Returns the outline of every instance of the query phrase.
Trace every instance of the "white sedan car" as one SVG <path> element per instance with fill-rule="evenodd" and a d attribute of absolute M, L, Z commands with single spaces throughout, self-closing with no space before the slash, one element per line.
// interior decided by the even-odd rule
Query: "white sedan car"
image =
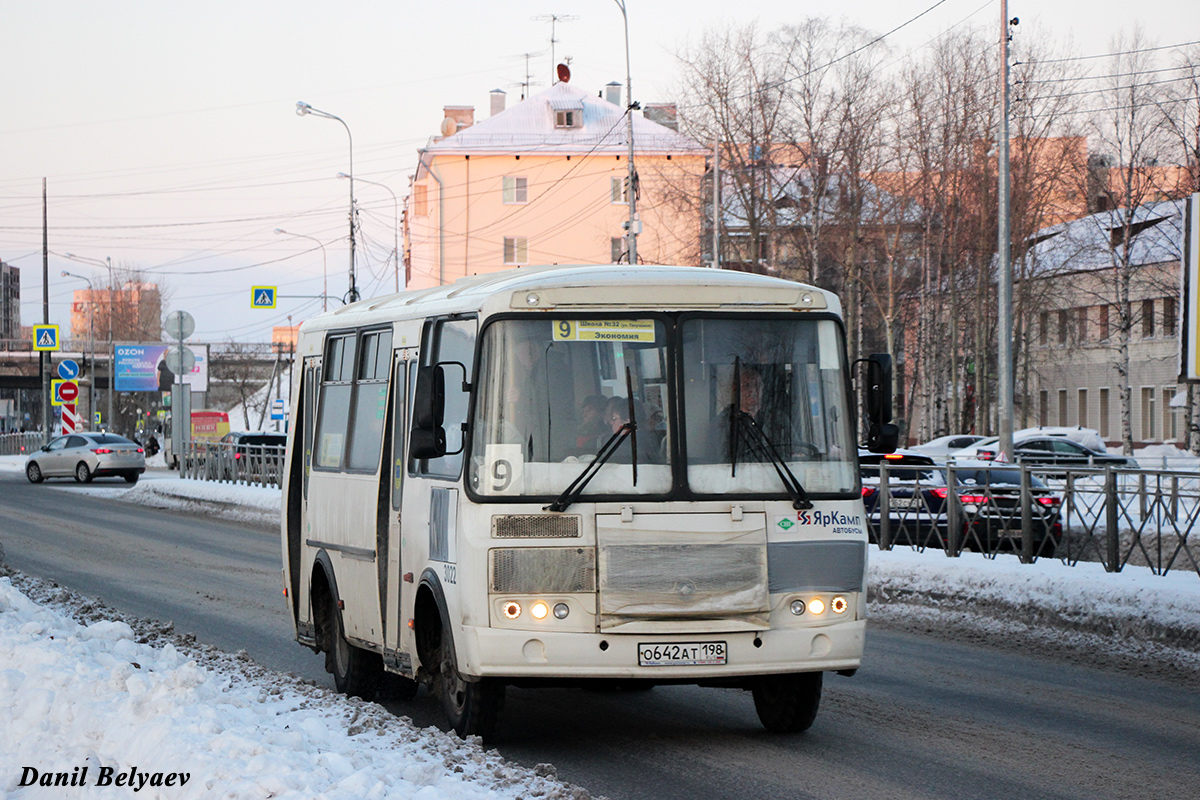
<path fill-rule="evenodd" d="M 58 437 L 29 456 L 26 463 L 26 476 L 31 483 L 39 483 L 48 477 L 74 477 L 77 482 L 88 483 L 95 477 L 121 476 L 129 483 L 136 483 L 145 469 L 145 455 L 142 446 L 124 437 L 105 432 L 84 432 Z"/>

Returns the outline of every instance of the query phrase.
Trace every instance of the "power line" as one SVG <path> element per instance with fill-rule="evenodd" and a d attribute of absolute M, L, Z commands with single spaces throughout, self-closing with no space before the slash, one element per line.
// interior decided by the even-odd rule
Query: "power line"
<path fill-rule="evenodd" d="M 1074 62 L 1079 61 L 1113 57 L 1123 55 L 1138 54 L 1185 47 L 1200 44 L 1200 40 L 1182 43 L 1117 52 L 1055 59 L 1042 59 L 1037 62 L 1042 64 Z M 1024 62 L 1013 62 L 1015 66 Z"/>

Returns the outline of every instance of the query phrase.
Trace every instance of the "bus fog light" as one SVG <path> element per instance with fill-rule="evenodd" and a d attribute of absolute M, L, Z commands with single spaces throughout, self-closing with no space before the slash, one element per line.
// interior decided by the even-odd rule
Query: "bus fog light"
<path fill-rule="evenodd" d="M 848 603 L 845 597 L 837 596 L 832 600 L 831 607 L 832 611 L 836 614 L 840 614 L 845 613 L 848 608 Z"/>
<path fill-rule="evenodd" d="M 807 608 L 808 612 L 814 615 L 819 615 L 825 612 L 825 602 L 820 598 L 813 598 L 808 601 Z"/>
<path fill-rule="evenodd" d="M 549 609 L 545 602 L 538 601 L 532 605 L 531 610 L 532 615 L 537 619 L 544 619 L 549 612 Z"/>
<path fill-rule="evenodd" d="M 553 611 L 555 618 L 560 619 L 565 619 L 569 613 L 569 607 L 564 603 L 559 603 L 554 606 Z"/>
<path fill-rule="evenodd" d="M 521 613 L 521 605 L 513 600 L 504 604 L 503 608 L 503 612 L 506 618 L 511 619 L 515 619 L 519 617 Z"/>
<path fill-rule="evenodd" d="M 791 614 L 799 616 L 805 612 L 805 605 L 804 601 L 800 599 L 796 599 L 791 602 L 790 607 Z"/>

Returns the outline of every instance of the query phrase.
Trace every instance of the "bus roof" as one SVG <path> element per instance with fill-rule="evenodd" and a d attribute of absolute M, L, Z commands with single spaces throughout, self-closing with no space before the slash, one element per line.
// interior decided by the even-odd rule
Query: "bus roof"
<path fill-rule="evenodd" d="M 633 268 L 627 265 L 554 265 L 528 267 L 461 278 L 451 284 L 367 299 L 320 315 L 303 323 L 303 332 L 366 325 L 394 320 L 449 313 L 477 311 L 486 314 L 511 311 L 659 310 L 707 309 L 812 310 L 841 314 L 840 300 L 834 294 L 806 284 L 744 272 L 695 267 L 643 265 Z"/>

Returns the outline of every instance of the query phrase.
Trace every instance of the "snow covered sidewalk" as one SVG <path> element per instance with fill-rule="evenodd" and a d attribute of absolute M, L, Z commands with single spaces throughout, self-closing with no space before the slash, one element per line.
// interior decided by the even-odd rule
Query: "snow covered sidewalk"
<path fill-rule="evenodd" d="M 5 577 L 0 582 L 0 800 L 127 797 L 127 790 L 112 794 L 114 786 L 130 786 L 139 798 L 346 798 L 415 798 L 419 800 L 454 798 L 588 798 L 587 792 L 551 778 L 552 768 L 532 770 L 512 765 L 474 739 L 465 742 L 432 728 L 419 730 L 375 704 L 346 698 L 292 677 L 264 670 L 243 657 L 197 646 L 194 652 L 180 652 L 165 631 L 156 646 L 122 621 L 75 622 L 56 609 L 32 602 Z"/>

